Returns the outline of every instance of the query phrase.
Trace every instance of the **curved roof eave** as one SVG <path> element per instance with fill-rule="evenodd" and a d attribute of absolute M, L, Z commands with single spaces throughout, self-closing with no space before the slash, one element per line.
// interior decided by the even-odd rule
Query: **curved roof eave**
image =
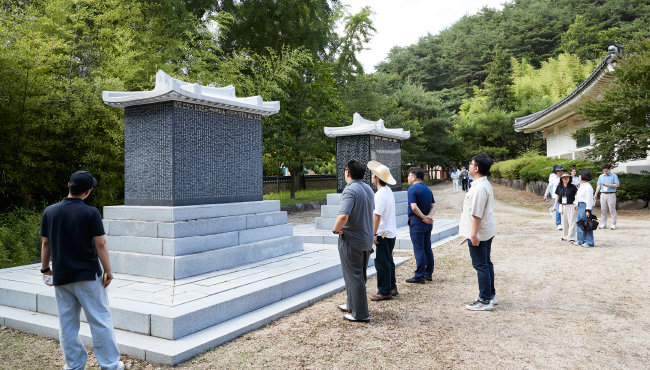
<path fill-rule="evenodd" d="M 324 130 L 325 135 L 333 138 L 343 136 L 368 135 L 372 135 L 400 140 L 404 140 L 410 138 L 410 131 L 406 131 L 401 128 L 385 128 L 383 120 L 371 121 L 365 119 L 358 113 L 354 113 L 353 118 L 353 124 L 349 126 L 339 127 L 325 127 Z"/>
<path fill-rule="evenodd" d="M 597 95 L 600 91 L 597 87 L 601 86 L 612 78 L 610 73 L 614 70 L 616 59 L 615 55 L 610 54 L 605 57 L 587 79 L 580 84 L 576 89 L 558 102 L 543 110 L 523 117 L 517 117 L 513 126 L 515 131 L 529 133 L 538 131 L 574 114 L 574 107 L 583 97 Z"/>
<path fill-rule="evenodd" d="M 244 97 L 236 97 L 234 86 L 219 88 L 188 83 L 171 77 L 162 71 L 157 72 L 155 90 L 147 91 L 119 92 L 115 91 L 103 91 L 102 96 L 105 104 L 120 108 L 130 106 L 148 104 L 167 101 L 179 101 L 249 113 L 265 116 L 277 113 L 281 107 L 278 101 L 264 102 L 260 96 Z"/>

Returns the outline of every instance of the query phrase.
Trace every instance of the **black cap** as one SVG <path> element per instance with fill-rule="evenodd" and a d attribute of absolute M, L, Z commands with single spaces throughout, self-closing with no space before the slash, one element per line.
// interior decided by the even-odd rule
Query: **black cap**
<path fill-rule="evenodd" d="M 76 190 L 83 192 L 88 190 L 97 186 L 97 180 L 93 177 L 91 173 L 87 171 L 77 171 L 70 176 L 70 181 L 71 186 L 75 186 Z"/>

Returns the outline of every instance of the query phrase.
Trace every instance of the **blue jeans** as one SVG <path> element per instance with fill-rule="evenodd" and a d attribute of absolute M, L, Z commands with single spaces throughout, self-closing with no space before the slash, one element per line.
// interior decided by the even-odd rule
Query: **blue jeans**
<path fill-rule="evenodd" d="M 392 289 L 396 289 L 395 266 L 392 253 L 395 245 L 396 238 L 384 238 L 380 236 L 377 236 L 376 255 L 375 262 L 375 266 L 377 273 L 377 278 L 378 294 L 383 295 L 390 295 Z"/>
<path fill-rule="evenodd" d="M 60 328 L 59 334 L 61 346 L 66 364 L 64 369 L 84 369 L 87 358 L 87 353 L 78 334 L 80 326 L 80 311 L 83 307 L 91 331 L 94 352 L 101 369 L 123 369 L 119 361 L 120 353 L 115 340 L 114 331 L 109 309 L 107 294 L 100 277 L 93 281 L 81 281 L 55 287 L 55 294 L 59 318 Z"/>
<path fill-rule="evenodd" d="M 593 230 L 589 230 L 585 231 L 581 227 L 577 226 L 577 242 L 580 244 L 587 244 L 591 246 L 594 246 Z M 579 202 L 577 208 L 577 221 L 582 220 L 587 220 L 586 211 L 586 204 L 583 202 Z"/>
<path fill-rule="evenodd" d="M 563 215 L 559 212 L 559 207 L 561 207 L 561 205 L 558 205 L 557 208 L 558 208 L 555 213 L 555 216 L 556 226 L 558 226 L 562 224 L 561 216 Z"/>
<path fill-rule="evenodd" d="M 494 278 L 494 272 L 493 265 L 491 261 L 491 246 L 493 238 L 485 241 L 480 241 L 478 246 L 472 246 L 471 240 L 468 239 L 469 250 L 473 266 L 477 272 L 478 283 L 479 287 L 479 297 L 484 300 L 489 300 L 495 297 Z"/>
<path fill-rule="evenodd" d="M 410 236 L 413 246 L 414 255 L 416 262 L 416 269 L 414 274 L 414 278 L 432 277 L 434 269 L 434 257 L 431 246 L 431 238 L 432 224 L 425 224 L 418 216 L 413 216 L 409 218 L 409 228 Z"/>

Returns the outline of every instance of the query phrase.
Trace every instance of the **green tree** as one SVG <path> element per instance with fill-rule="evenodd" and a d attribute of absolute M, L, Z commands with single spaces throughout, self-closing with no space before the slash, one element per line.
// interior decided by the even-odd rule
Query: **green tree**
<path fill-rule="evenodd" d="M 631 44 L 627 55 L 619 59 L 614 74 L 615 79 L 603 89 L 602 98 L 589 100 L 577 110 L 589 121 L 594 122 L 591 126 L 578 130 L 574 136 L 576 138 L 585 134 L 591 134 L 595 142 L 587 154 L 594 160 L 601 160 L 613 163 L 646 158 L 650 149 L 650 84 L 650 38 L 645 38 Z"/>
<path fill-rule="evenodd" d="M 364 49 L 364 45 L 369 42 L 373 34 L 376 30 L 373 25 L 370 17 L 372 14 L 370 7 L 366 6 L 359 13 L 345 17 L 344 36 L 338 41 L 335 49 L 338 54 L 338 58 L 336 66 L 336 72 L 339 83 L 350 80 L 354 76 L 358 76 L 364 74 L 363 67 L 356 57 L 357 54 Z"/>
<path fill-rule="evenodd" d="M 101 183 L 88 200 L 94 205 L 116 204 L 123 195 L 123 140 L 122 111 L 104 105 L 101 96 L 103 90 L 135 90 L 152 88 L 156 68 L 173 70 L 181 67 L 171 61 L 184 60 L 189 31 L 202 31 L 180 0 L 125 3 L 117 0 L 97 2 L 90 0 L 54 0 L 50 1 L 17 2 L 0 8 L 0 82 L 0 131 L 3 144 L 0 148 L 0 209 L 5 209 L 10 205 L 40 205 L 58 200 L 65 191 L 68 175 L 81 168 L 91 170 Z"/>
<path fill-rule="evenodd" d="M 507 111 L 512 110 L 513 106 L 514 95 L 512 91 L 513 80 L 512 79 L 511 64 L 500 48 L 496 47 L 492 61 L 488 66 L 488 75 L 484 83 L 485 88 L 483 92 L 489 99 L 491 107 Z"/>
<path fill-rule="evenodd" d="M 324 136 L 324 126 L 340 126 L 345 118 L 335 85 L 334 65 L 320 61 L 314 61 L 310 59 L 298 68 L 294 77 L 281 85 L 283 93 L 279 100 L 282 108 L 278 114 L 270 117 L 264 126 L 264 150 L 288 168 L 291 174 L 291 198 L 295 198 L 295 190 L 304 188 L 304 169 L 312 168 L 324 161 L 329 161 L 334 154 L 334 144 Z"/>
<path fill-rule="evenodd" d="M 226 12 L 232 15 L 229 22 L 221 24 L 222 29 L 221 47 L 226 54 L 247 50 L 262 55 L 266 53 L 268 49 L 279 51 L 284 47 L 295 48 L 304 48 L 316 56 L 324 57 L 327 53 L 327 49 L 337 37 L 334 28 L 336 22 L 341 15 L 341 3 L 337 0 L 266 0 L 244 1 L 224 0 L 216 4 L 217 11 Z"/>

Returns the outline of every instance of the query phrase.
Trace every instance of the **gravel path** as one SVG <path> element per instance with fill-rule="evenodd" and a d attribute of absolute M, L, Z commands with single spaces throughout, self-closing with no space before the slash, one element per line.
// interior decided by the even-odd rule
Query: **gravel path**
<path fill-rule="evenodd" d="M 397 269 L 399 297 L 391 301 L 370 302 L 371 323 L 356 324 L 345 322 L 335 306 L 345 301 L 345 292 L 337 294 L 197 357 L 178 367 L 196 369 L 233 368 L 541 368 L 646 368 L 650 362 L 650 316 L 646 310 L 650 305 L 650 276 L 648 272 L 650 223 L 648 210 L 620 214 L 617 231 L 597 230 L 595 236 L 596 248 L 582 248 L 560 241 L 560 233 L 546 210 L 547 204 L 531 194 L 495 185 L 497 234 L 493 244 L 493 258 L 499 304 L 494 312 L 470 312 L 463 307 L 477 296 L 477 284 L 466 246 L 460 238 L 434 249 L 436 263 L 433 282 L 422 285 L 408 285 L 403 281 L 412 274 L 414 263 L 412 259 Z M 15 363 L 21 368 L 59 367 L 63 365 L 57 342 L 6 329 L 0 330 L 0 363 Z M 437 218 L 458 218 L 464 193 L 451 193 L 451 185 L 443 184 L 432 187 L 438 203 Z M 131 368 L 162 368 L 142 361 L 124 358 Z M 376 279 L 370 279 L 367 285 L 369 295 L 376 291 Z"/>

